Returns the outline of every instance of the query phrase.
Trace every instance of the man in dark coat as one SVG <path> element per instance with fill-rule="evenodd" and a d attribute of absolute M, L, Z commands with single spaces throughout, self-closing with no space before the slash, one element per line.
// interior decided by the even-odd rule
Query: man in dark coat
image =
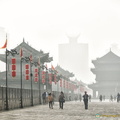
<path fill-rule="evenodd" d="M 42 94 L 43 104 L 46 104 L 46 92 L 45 92 Z"/>
<path fill-rule="evenodd" d="M 84 96 L 83 94 L 83 99 L 85 107 L 85 109 L 88 109 L 88 97 L 89 97 L 86 91 L 85 92 Z"/>
<path fill-rule="evenodd" d="M 63 104 L 65 101 L 64 93 L 61 91 L 61 94 L 59 96 L 59 103 L 60 109 L 63 109 Z"/>

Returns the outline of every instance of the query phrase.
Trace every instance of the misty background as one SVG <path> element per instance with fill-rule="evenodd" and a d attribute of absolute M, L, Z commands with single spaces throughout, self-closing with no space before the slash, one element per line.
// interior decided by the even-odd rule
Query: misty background
<path fill-rule="evenodd" d="M 37 50 L 42 50 L 45 52 L 49 52 L 53 59 L 52 63 L 55 67 L 59 62 L 58 57 L 59 59 L 58 48 L 59 44 L 65 44 L 69 42 L 67 35 L 72 36 L 80 35 L 78 39 L 78 43 L 88 43 L 89 47 L 89 68 L 94 67 L 90 60 L 95 59 L 104 55 L 111 50 L 115 53 L 120 56 L 120 52 L 119 48 L 120 44 L 120 0 L 0 0 L 0 43 L 2 47 L 5 41 L 5 33 L 8 32 L 8 49 L 12 49 L 18 45 L 22 42 L 24 37 L 25 41 L 30 45 Z M 95 81 L 95 77 L 91 72 L 89 78 L 86 82 L 90 83 Z M 0 63 L 0 70 L 3 70 L 3 63 Z M 4 50 L 0 50 L 0 55 L 6 51 Z M 78 79 L 80 79 L 80 75 L 79 77 Z M 62 67 L 65 69 L 67 68 Z M 74 72 L 75 71 L 69 71 Z"/>

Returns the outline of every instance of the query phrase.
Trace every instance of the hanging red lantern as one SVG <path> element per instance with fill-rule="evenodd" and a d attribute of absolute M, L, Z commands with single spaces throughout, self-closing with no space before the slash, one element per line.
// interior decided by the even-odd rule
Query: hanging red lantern
<path fill-rule="evenodd" d="M 29 80 L 29 75 L 26 75 L 26 80 Z"/>
<path fill-rule="evenodd" d="M 36 72 L 35 77 L 38 77 L 38 74 Z"/>
<path fill-rule="evenodd" d="M 35 68 L 34 71 L 34 82 L 38 82 L 38 68 Z"/>
<path fill-rule="evenodd" d="M 29 70 L 27 68 L 26 73 L 27 74 L 29 74 Z"/>
<path fill-rule="evenodd" d="M 12 77 L 16 77 L 16 71 L 12 71 Z"/>
<path fill-rule="evenodd" d="M 42 82 L 44 85 L 45 81 L 45 71 L 42 71 Z"/>
<path fill-rule="evenodd" d="M 12 64 L 16 64 L 16 59 L 14 58 L 12 58 L 11 61 Z"/>
<path fill-rule="evenodd" d="M 13 64 L 12 66 L 12 70 L 16 70 L 16 65 Z"/>
<path fill-rule="evenodd" d="M 25 67 L 25 75 L 26 73 L 25 79 L 28 80 L 29 80 L 30 76 L 29 75 L 30 73 L 29 68 L 29 64 L 26 64 Z"/>
<path fill-rule="evenodd" d="M 34 79 L 35 82 L 38 82 L 38 78 L 36 76 Z"/>
<path fill-rule="evenodd" d="M 49 74 L 49 84 L 52 84 L 52 74 Z"/>
<path fill-rule="evenodd" d="M 25 69 L 29 69 L 29 65 L 27 63 L 25 66 Z"/>
<path fill-rule="evenodd" d="M 37 69 L 36 67 L 35 72 L 38 73 L 38 68 Z"/>
<path fill-rule="evenodd" d="M 16 77 L 16 70 L 15 72 L 16 68 L 16 59 L 14 58 L 11 59 L 12 67 L 11 65 L 12 69 L 11 67 L 12 71 L 11 75 L 12 73 L 12 77 Z"/>

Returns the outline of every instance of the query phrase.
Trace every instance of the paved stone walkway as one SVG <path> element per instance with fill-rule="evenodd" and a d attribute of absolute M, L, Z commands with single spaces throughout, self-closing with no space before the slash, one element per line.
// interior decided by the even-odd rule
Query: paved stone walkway
<path fill-rule="evenodd" d="M 64 107 L 64 109 L 59 109 L 59 104 L 56 102 L 53 109 L 49 109 L 48 105 L 39 105 L 37 106 L 20 109 L 13 110 L 2 112 L 0 112 L 0 120 L 120 120 L 120 103 L 113 102 L 89 102 L 89 109 L 87 110 L 84 109 L 84 105 L 83 102 L 76 101 L 78 102 L 72 101 L 74 102 L 65 102 Z M 95 115 L 98 114 L 98 116 Z"/>

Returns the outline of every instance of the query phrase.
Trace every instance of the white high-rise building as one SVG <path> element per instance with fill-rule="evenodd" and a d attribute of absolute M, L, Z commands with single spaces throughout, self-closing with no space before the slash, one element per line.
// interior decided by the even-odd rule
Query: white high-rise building
<path fill-rule="evenodd" d="M 59 62 L 60 66 L 67 70 L 69 70 L 69 71 L 74 73 L 76 78 L 79 80 L 81 80 L 85 82 L 89 79 L 89 59 L 88 48 L 88 44 L 86 43 L 78 43 L 77 40 L 79 36 L 75 36 L 77 37 L 68 37 L 69 39 L 69 43 L 61 44 L 59 44 L 58 53 L 59 51 Z"/>

